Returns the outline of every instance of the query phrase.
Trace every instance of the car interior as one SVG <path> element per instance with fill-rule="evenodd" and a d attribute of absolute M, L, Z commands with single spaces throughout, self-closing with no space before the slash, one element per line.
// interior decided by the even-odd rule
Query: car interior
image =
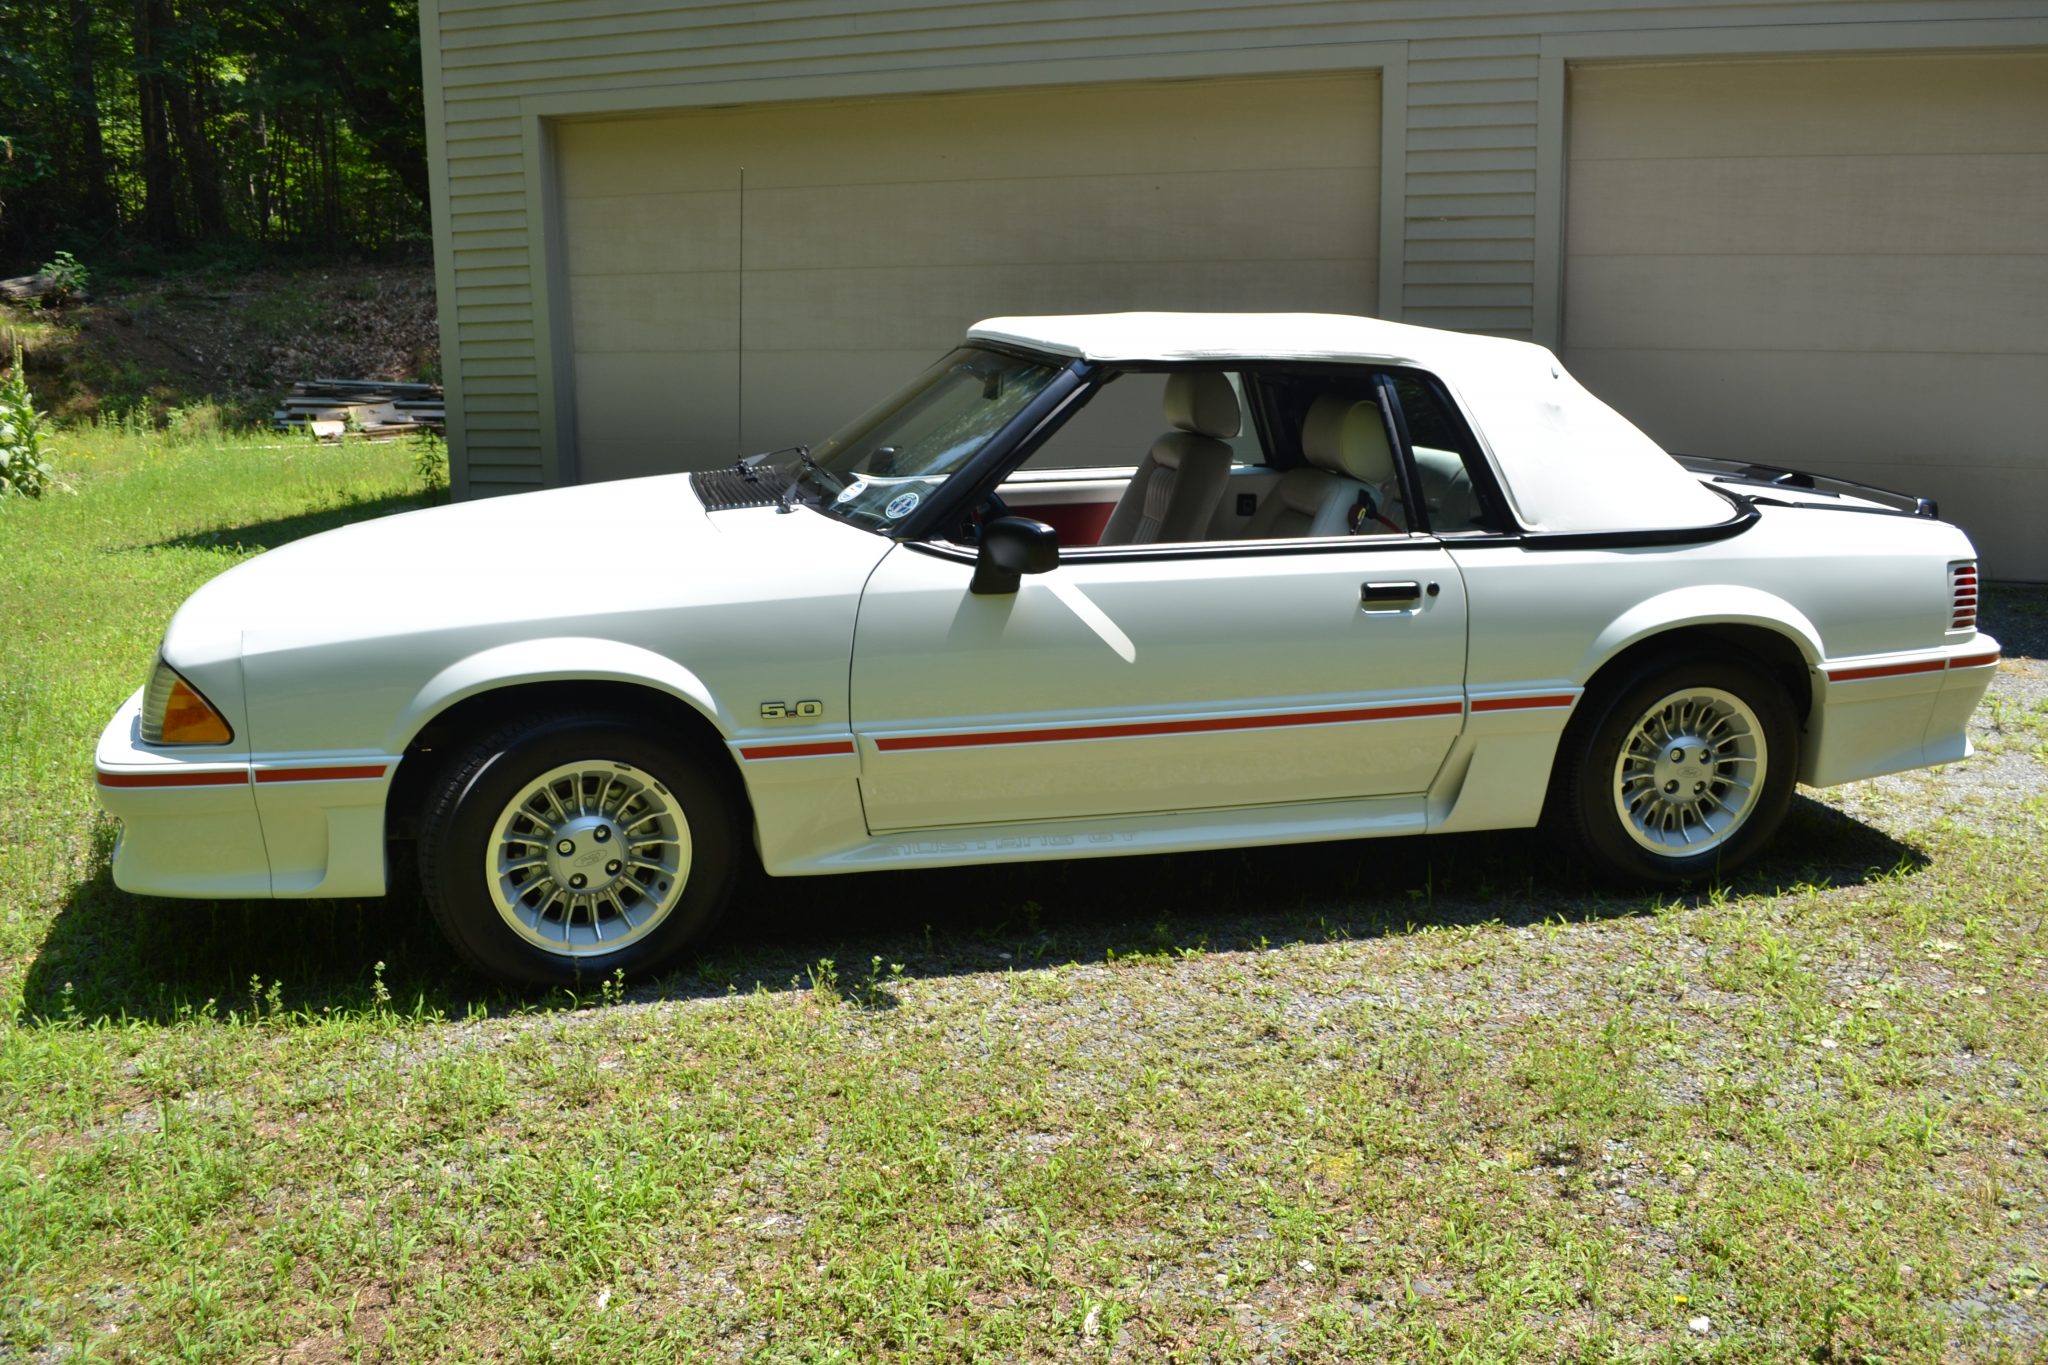
<path fill-rule="evenodd" d="M 1351 367 L 1344 372 L 1188 370 L 1119 373 L 997 489 L 1005 511 L 1052 525 L 1066 548 L 1428 533 L 1457 535 L 1502 529 L 1507 524 L 1485 480 L 1473 477 L 1480 452 L 1445 397 L 1424 376 L 1390 371 L 1386 384 Z M 1410 508 L 1396 453 L 1404 439 L 1412 457 L 1420 514 Z M 1134 466 L 1126 452 L 1143 451 Z"/>

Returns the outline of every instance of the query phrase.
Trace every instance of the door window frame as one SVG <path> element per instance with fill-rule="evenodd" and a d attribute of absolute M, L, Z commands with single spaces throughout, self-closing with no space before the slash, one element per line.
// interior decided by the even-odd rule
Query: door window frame
<path fill-rule="evenodd" d="M 1288 554 L 1385 553 L 1444 544 L 1429 526 L 1406 420 L 1391 376 L 1416 377 L 1440 405 L 1487 514 L 1504 529 L 1455 533 L 1454 542 L 1517 540 L 1528 533 L 1514 518 L 1488 456 L 1450 390 L 1434 373 L 1417 367 L 1356 362 L 1300 362 L 1218 357 L 1197 362 L 1139 363 L 1117 366 L 1075 359 L 1035 405 L 986 444 L 895 537 L 918 552 L 971 564 L 976 560 L 976 547 L 950 539 L 945 532 L 966 523 L 968 516 L 1106 386 L 1121 375 L 1230 371 L 1242 376 L 1247 420 L 1252 423 L 1268 468 L 1284 473 L 1303 464 L 1299 433 L 1285 434 L 1270 378 L 1285 377 L 1343 381 L 1373 396 L 1386 428 L 1411 526 L 1406 535 L 1277 537 L 1256 540 L 1172 542 L 1125 546 L 1062 546 L 1061 557 L 1090 562 L 1147 562 Z"/>

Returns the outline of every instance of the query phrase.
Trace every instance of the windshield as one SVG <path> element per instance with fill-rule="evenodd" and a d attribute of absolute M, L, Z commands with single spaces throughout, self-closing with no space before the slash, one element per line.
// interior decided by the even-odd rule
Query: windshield
<path fill-rule="evenodd" d="M 797 468 L 797 490 L 834 515 L 885 533 L 909 515 L 1055 380 L 1060 366 L 969 346 L 953 352 L 917 379 L 827 439 Z"/>

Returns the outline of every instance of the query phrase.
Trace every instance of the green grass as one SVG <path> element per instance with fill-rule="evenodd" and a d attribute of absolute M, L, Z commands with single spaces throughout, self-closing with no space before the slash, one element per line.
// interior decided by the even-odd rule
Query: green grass
<path fill-rule="evenodd" d="M 281 538 L 419 502 L 404 448 L 316 448 L 268 439 L 181 447 L 112 432 L 66 439 L 59 464 L 79 493 L 0 513 L 0 1360 L 1566 1360 L 1869 1361 L 2038 1359 L 2048 1339 L 2048 834 L 2040 780 L 1996 840 L 1902 785 L 1862 818 L 1802 798 L 1775 858 L 1716 893 L 1665 901 L 1602 897 L 1549 870 L 1526 835 L 759 884 L 731 932 L 667 982 L 536 1001 L 498 996 L 454 966 L 410 903 L 189 904 L 135 900 L 107 881 L 111 832 L 91 802 L 90 748 L 104 717 L 141 679 L 168 613 L 207 576 Z M 2006 703 L 2003 762 L 2036 762 L 2039 712 Z"/>

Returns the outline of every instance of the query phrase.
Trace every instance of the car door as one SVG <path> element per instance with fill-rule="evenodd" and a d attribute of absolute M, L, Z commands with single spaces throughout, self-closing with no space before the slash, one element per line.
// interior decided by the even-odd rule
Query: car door
<path fill-rule="evenodd" d="M 1228 547 L 1082 549 L 1005 595 L 971 594 L 972 555 L 956 547 L 902 544 L 887 554 L 863 590 L 854 643 L 850 707 L 861 754 L 861 790 L 870 831 L 884 832 L 1411 794 L 1426 790 L 1462 726 L 1467 604 L 1457 568 L 1441 545 L 1424 537 L 1379 537 Z"/>

